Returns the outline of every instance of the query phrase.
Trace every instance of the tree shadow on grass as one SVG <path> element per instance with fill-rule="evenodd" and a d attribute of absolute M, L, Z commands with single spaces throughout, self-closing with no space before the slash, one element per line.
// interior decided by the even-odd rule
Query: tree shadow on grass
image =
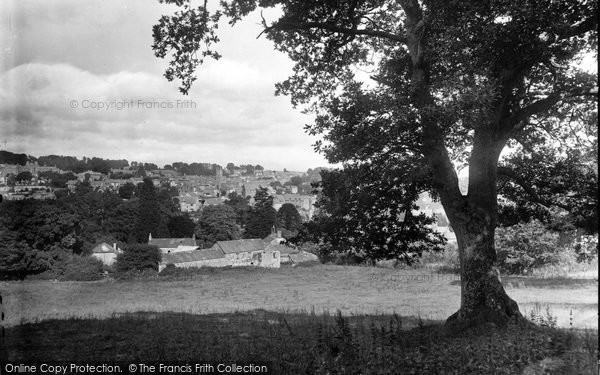
<path fill-rule="evenodd" d="M 422 321 L 414 317 L 402 317 L 395 315 L 356 315 L 345 317 L 340 314 L 286 313 L 260 310 L 242 312 L 202 315 L 167 312 L 141 312 L 115 315 L 107 319 L 80 319 L 50 320 L 7 328 L 3 359 L 12 362 L 27 363 L 45 361 L 58 361 L 129 363 L 164 361 L 230 363 L 264 363 L 274 373 L 478 373 L 520 373 L 528 365 L 549 357 L 563 357 L 568 353 L 579 353 L 576 362 L 562 359 L 563 366 L 579 373 L 597 372 L 594 347 L 587 349 L 576 333 L 519 323 L 503 328 L 490 326 L 456 333 L 448 332 L 440 322 Z"/>

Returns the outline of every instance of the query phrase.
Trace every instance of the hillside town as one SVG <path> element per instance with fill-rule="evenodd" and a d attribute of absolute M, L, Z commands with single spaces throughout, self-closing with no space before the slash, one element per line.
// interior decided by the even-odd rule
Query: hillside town
<path fill-rule="evenodd" d="M 24 165 L 16 164 L 0 164 L 0 196 L 5 200 L 22 200 L 26 199 L 45 200 L 56 199 L 56 194 L 73 192 L 78 183 L 87 182 L 96 191 L 109 191 L 118 192 L 126 186 L 136 186 L 142 182 L 144 177 L 151 178 L 155 186 L 166 184 L 178 190 L 178 201 L 182 212 L 191 213 L 199 213 L 206 206 L 223 204 L 231 192 L 243 197 L 253 197 L 259 187 L 267 188 L 273 199 L 273 206 L 277 211 L 283 204 L 290 203 L 297 208 L 303 219 L 308 220 L 314 215 L 314 205 L 316 198 L 312 193 L 310 184 L 313 180 L 304 172 L 277 171 L 264 169 L 232 166 L 224 171 L 221 166 L 206 164 L 207 169 L 214 168 L 214 175 L 190 175 L 171 169 L 143 169 L 143 176 L 137 166 L 128 166 L 121 168 L 112 168 L 106 173 L 94 170 L 88 170 L 77 173 L 60 169 L 55 166 L 41 165 L 36 161 L 27 161 Z M 64 184 L 57 184 L 53 179 L 65 179 Z M 313 177 L 319 173 L 312 173 Z"/>

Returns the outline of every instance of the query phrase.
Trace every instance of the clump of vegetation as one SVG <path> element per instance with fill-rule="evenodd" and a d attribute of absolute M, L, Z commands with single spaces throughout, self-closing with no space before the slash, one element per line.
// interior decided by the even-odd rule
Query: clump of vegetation
<path fill-rule="evenodd" d="M 439 273 L 452 273 L 456 274 L 460 273 L 460 263 L 458 249 L 457 245 L 453 243 L 445 244 L 444 250 L 439 252 L 425 252 L 419 260 L 419 262 L 415 264 L 415 268 L 423 268 L 432 269 Z"/>
<path fill-rule="evenodd" d="M 104 267 L 101 261 L 95 258 L 89 256 L 69 255 L 62 254 L 53 263 L 52 268 L 44 272 L 37 274 L 27 276 L 27 279 L 44 280 L 75 281 L 93 281 L 102 279 Z"/>
<path fill-rule="evenodd" d="M 546 327 L 555 328 L 557 327 L 557 317 L 552 314 L 548 305 L 544 311 L 540 304 L 536 303 L 533 309 L 529 311 L 528 318 L 529 320 L 538 325 Z M 571 317 L 572 320 L 572 314 Z"/>
<path fill-rule="evenodd" d="M 560 253 L 563 249 L 559 244 L 560 239 L 559 234 L 548 230 L 542 223 L 536 220 L 533 220 L 527 223 L 522 223 L 503 228 L 497 228 L 496 233 L 497 265 L 503 273 L 514 274 L 526 274 L 531 273 L 533 269 L 548 265 L 554 265 L 559 263 L 560 259 Z"/>
<path fill-rule="evenodd" d="M 155 246 L 139 244 L 132 245 L 128 245 L 123 248 L 123 252 L 117 255 L 116 266 L 116 270 L 121 273 L 131 271 L 158 270 L 158 265 L 161 260 L 161 254 L 159 248 Z"/>
<path fill-rule="evenodd" d="M 219 268 L 211 267 L 191 267 L 187 268 L 177 267 L 173 264 L 167 264 L 165 268 L 159 272 L 159 278 L 163 280 L 175 280 L 183 278 L 192 278 L 204 275 L 214 274 L 219 272 Z"/>
<path fill-rule="evenodd" d="M 65 267 L 61 269 L 61 273 L 57 279 L 61 281 L 90 281 L 102 279 L 103 267 L 103 263 L 99 260 L 90 256 L 80 256 L 74 255 L 69 257 L 67 261 L 63 263 Z M 56 270 L 59 267 L 55 267 Z"/>
<path fill-rule="evenodd" d="M 598 255 L 598 235 L 584 235 L 579 238 L 574 244 L 574 249 L 577 255 L 577 261 L 590 263 L 595 259 L 597 263 Z"/>

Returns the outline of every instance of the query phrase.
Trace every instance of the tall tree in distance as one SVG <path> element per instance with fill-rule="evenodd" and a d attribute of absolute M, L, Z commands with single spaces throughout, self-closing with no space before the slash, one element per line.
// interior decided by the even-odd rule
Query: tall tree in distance
<path fill-rule="evenodd" d="M 153 234 L 154 237 L 158 237 L 158 232 L 161 221 L 160 208 L 155 187 L 151 179 L 145 177 L 139 191 L 139 197 L 137 217 L 135 231 L 135 237 L 138 242 L 143 243 L 147 243 L 149 234 Z"/>
<path fill-rule="evenodd" d="M 307 128 L 310 134 L 323 136 L 315 145 L 331 162 L 358 168 L 367 164 L 375 167 L 381 176 L 389 176 L 391 171 L 420 167 L 417 177 L 442 204 L 457 237 L 461 264 L 461 308 L 448 320 L 466 325 L 487 322 L 503 325 L 512 317 L 522 318 L 517 304 L 508 296 L 493 269 L 496 259 L 494 234 L 498 219 L 497 210 L 498 166 L 502 152 L 538 151 L 531 144 L 552 144 L 546 134 L 552 134 L 584 116 L 575 109 L 589 102 L 597 103 L 597 76 L 583 71 L 577 64 L 582 55 L 597 50 L 597 1 L 578 0 L 568 1 L 538 0 L 515 2 L 501 0 L 471 1 L 424 0 L 286 1 L 233 0 L 220 2 L 221 8 L 211 14 L 204 6 L 192 7 L 184 0 L 163 0 L 184 7 L 172 16 L 163 16 L 153 30 L 155 55 L 172 59 L 166 74 L 168 80 L 181 80 L 181 91 L 187 93 L 195 79 L 194 72 L 204 57 L 220 57 L 213 48 L 219 16 L 226 15 L 233 24 L 260 7 L 278 7 L 281 11 L 279 19 L 263 20 L 264 34 L 295 63 L 291 77 L 275 86 L 278 93 L 289 95 L 294 105 L 302 105 L 316 114 L 316 121 Z M 469 165 L 468 194 L 461 194 L 455 164 Z M 368 84 L 356 78 L 357 69 L 371 72 Z M 415 183 L 409 178 L 393 182 L 399 189 Z"/>
<path fill-rule="evenodd" d="M 196 238 L 201 244 L 203 248 L 211 247 L 215 242 L 233 240 L 239 239 L 241 234 L 239 226 L 236 223 L 236 213 L 234 209 L 227 205 L 211 205 L 204 208 L 202 212 L 196 228 Z"/>
<path fill-rule="evenodd" d="M 302 219 L 297 209 L 293 204 L 289 203 L 284 203 L 279 209 L 277 213 L 277 220 L 280 226 L 290 232 L 290 236 L 296 234 L 300 228 L 302 224 Z"/>
<path fill-rule="evenodd" d="M 256 191 L 254 198 L 254 205 L 251 210 L 249 216 L 243 235 L 244 238 L 263 238 L 267 236 L 271 233 L 273 227 L 277 225 L 277 212 L 273 207 L 273 197 L 269 195 L 267 188 L 259 187 Z"/>
<path fill-rule="evenodd" d="M 223 203 L 233 208 L 236 214 L 236 220 L 237 224 L 241 227 L 245 226 L 248 220 L 249 215 L 251 208 L 249 203 L 247 199 L 242 195 L 237 194 L 236 192 L 233 192 L 228 195 L 228 199 Z"/>

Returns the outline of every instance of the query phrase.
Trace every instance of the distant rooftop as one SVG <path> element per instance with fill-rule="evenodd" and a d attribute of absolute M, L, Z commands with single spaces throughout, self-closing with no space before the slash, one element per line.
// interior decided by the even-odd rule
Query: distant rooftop
<path fill-rule="evenodd" d="M 194 238 L 151 238 L 148 242 L 149 245 L 153 245 L 162 248 L 176 248 L 179 246 L 196 246 L 196 242 Z"/>
<path fill-rule="evenodd" d="M 225 254 L 230 254 L 246 252 L 261 251 L 265 249 L 266 243 L 261 239 L 243 239 L 241 240 L 219 241 L 213 245 L 212 249 L 219 249 Z"/>
<path fill-rule="evenodd" d="M 220 250 L 216 249 L 203 249 L 197 250 L 185 251 L 163 254 L 161 263 L 166 264 L 171 264 L 183 263 L 206 260 L 216 259 L 223 258 L 223 254 Z"/>

